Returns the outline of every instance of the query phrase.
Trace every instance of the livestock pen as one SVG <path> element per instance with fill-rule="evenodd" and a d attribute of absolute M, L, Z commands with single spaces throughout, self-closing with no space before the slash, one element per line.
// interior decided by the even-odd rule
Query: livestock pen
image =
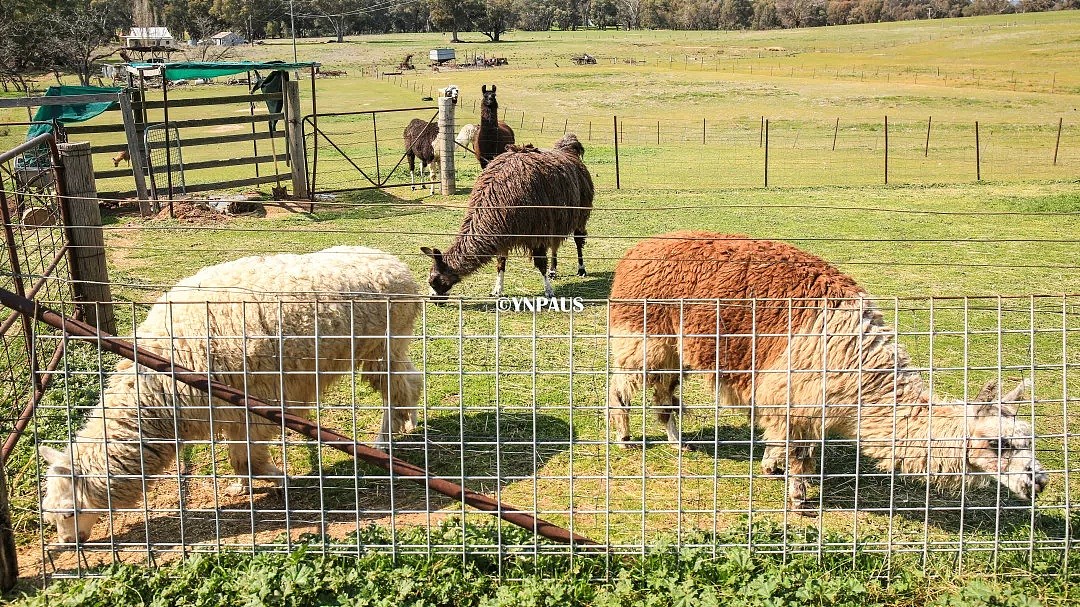
<path fill-rule="evenodd" d="M 394 438 L 383 456 L 365 446 L 374 442 L 385 407 L 354 366 L 343 385 L 320 396 L 306 434 L 293 433 L 278 415 L 279 433 L 265 443 L 286 475 L 279 491 L 255 475 L 252 491 L 235 495 L 224 490 L 236 478 L 223 459 L 231 441 L 215 436 L 185 442 L 179 462 L 159 474 L 136 475 L 148 492 L 134 507 L 112 509 L 81 545 L 56 543 L 55 530 L 43 524 L 40 488 L 45 468 L 34 452 L 41 445 L 66 450 L 117 364 L 116 348 L 140 345 L 135 328 L 159 293 L 204 265 L 257 252 L 310 251 L 338 241 L 371 243 L 405 260 L 418 277 L 429 267 L 418 246 L 452 236 L 447 220 L 461 213 L 457 206 L 370 201 L 302 216 L 189 226 L 170 222 L 102 226 L 117 339 L 88 332 L 57 316 L 51 326 L 29 319 L 47 310 L 101 309 L 101 300 L 73 295 L 66 277 L 46 280 L 57 288 L 20 313 L 30 337 L 4 345 L 9 361 L 30 354 L 60 351 L 56 369 L 11 365 L 4 383 L 16 389 L 5 406 L 13 423 L 33 381 L 52 379 L 6 463 L 20 576 L 42 579 L 95 575 L 101 565 L 117 562 L 159 565 L 196 552 L 313 550 L 336 554 L 481 554 L 519 558 L 593 554 L 585 539 L 601 544 L 610 555 L 640 555 L 665 545 L 713 552 L 739 547 L 756 553 L 829 558 L 880 553 L 887 573 L 916 561 L 931 569 L 1020 576 L 1028 563 L 1055 563 L 1062 576 L 1070 572 L 1076 517 L 1075 374 L 1077 305 L 1074 278 L 1063 276 L 1075 249 L 1072 211 L 996 211 L 968 206 L 947 211 L 957 225 L 944 232 L 926 231 L 924 218 L 939 216 L 940 197 L 955 196 L 941 189 L 911 195 L 913 207 L 900 214 L 869 195 L 859 208 L 838 209 L 810 202 L 802 208 L 821 217 L 820 228 L 799 234 L 774 221 L 792 210 L 782 201 L 759 205 L 753 215 L 740 215 L 738 203 L 708 222 L 738 223 L 741 231 L 771 234 L 814 250 L 863 280 L 933 393 L 968 402 L 1001 398 L 982 389 L 990 381 L 1006 390 L 1025 378 L 1033 387 L 1016 405 L 1018 417 L 1034 427 L 1035 453 L 1049 477 L 1046 489 L 1033 499 L 1010 496 L 1004 488 L 959 484 L 957 491 L 938 491 L 929 472 L 883 472 L 858 450 L 859 438 L 820 439 L 821 467 L 808 475 L 810 510 L 787 508 L 783 480 L 762 473 L 757 464 L 765 446 L 746 406 L 722 406 L 695 370 L 686 369 L 678 394 L 686 413 L 679 428 L 685 448 L 675 445 L 649 417 L 647 393 L 630 405 L 631 449 L 612 444 L 607 395 L 612 373 L 607 296 L 615 261 L 628 246 L 656 231 L 654 222 L 696 222 L 718 205 L 685 198 L 676 205 L 655 202 L 643 208 L 620 198 L 596 207 L 586 254 L 592 275 L 555 279 L 555 302 L 535 299 L 536 283 L 525 261 L 511 257 L 504 299 L 481 296 L 489 282 L 477 276 L 461 283 L 461 297 L 421 308 L 411 355 L 424 383 L 416 429 Z M 477 522 L 519 512 L 583 540 L 562 544 L 496 527 L 489 533 L 475 533 Z M 20 242 L 36 242 L 43 229 L 10 219 L 5 276 L 24 277 Z M 198 342 L 211 351 L 269 338 L 285 343 L 302 335 L 206 334 Z M 1021 195 L 1033 203 L 1055 201 L 1054 186 L 1020 191 L 1003 186 L 982 205 Z M 488 497 L 487 507 L 465 505 L 432 488 L 445 482 Z M 1030 295 L 985 295 L 994 284 L 1017 285 Z M 410 467 L 391 472 L 371 462 L 387 455 Z M 271 232 L 284 238 L 273 245 L 253 245 L 250 235 Z M 1035 235 L 1000 232 L 1019 217 Z M 188 377 L 166 357 L 155 372 Z M 713 306 L 764 306 L 767 301 L 710 301 Z M 58 209 L 66 196 L 51 192 L 39 204 Z M 221 370 L 193 369 L 205 387 Z M 348 444 L 372 457 L 361 461 L 339 449 Z M 58 238 L 55 252 L 87 247 Z M 941 281 L 954 281 L 935 297 L 925 294 Z M 893 219 L 875 224 L 855 219 L 877 215 Z M 1035 294 L 1048 283 L 1065 294 Z M 240 389 L 232 406 L 252 403 Z M 163 264 L 183 252 L 185 264 Z M 288 383 L 290 370 L 270 371 Z M 599 577 L 616 571 L 609 560 Z"/>

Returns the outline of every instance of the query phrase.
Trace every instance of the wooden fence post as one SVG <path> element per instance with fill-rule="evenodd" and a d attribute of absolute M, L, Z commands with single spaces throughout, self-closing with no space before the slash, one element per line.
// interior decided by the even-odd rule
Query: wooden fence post
<path fill-rule="evenodd" d="M 288 79 L 284 84 L 284 91 L 285 99 L 284 108 L 286 113 L 285 120 L 285 126 L 290 154 L 290 165 L 292 178 L 293 196 L 299 199 L 308 199 L 307 165 L 305 145 L 304 141 L 299 89 L 299 83 Z"/>
<path fill-rule="evenodd" d="M 454 98 L 441 94 L 438 98 L 438 125 L 440 137 L 440 176 L 441 193 L 445 196 L 455 195 L 456 185 L 455 158 L 455 102 Z"/>
<path fill-rule="evenodd" d="M 100 211 L 93 171 L 90 142 L 58 144 L 63 170 L 62 174 L 63 190 L 61 198 L 68 224 L 66 228 L 70 250 L 69 256 L 75 301 L 80 302 L 85 320 L 103 331 L 116 334 L 116 327 L 106 261 Z"/>
<path fill-rule="evenodd" d="M 834 135 L 832 145 L 832 151 L 835 151 L 836 147 L 837 137 L 838 133 L 839 117 L 837 117 L 835 122 L 834 129 Z"/>
<path fill-rule="evenodd" d="M 129 161 L 131 165 L 139 201 L 140 213 L 145 216 L 152 210 L 149 205 L 149 195 L 146 187 L 143 162 L 144 158 L 143 147 L 139 139 L 136 123 L 140 122 L 134 114 L 128 93 L 123 92 L 119 94 L 119 103 L 128 147 Z"/>

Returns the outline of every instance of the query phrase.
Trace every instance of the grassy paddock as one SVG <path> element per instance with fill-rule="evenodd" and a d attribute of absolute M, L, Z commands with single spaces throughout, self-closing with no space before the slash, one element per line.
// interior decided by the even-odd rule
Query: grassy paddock
<path fill-rule="evenodd" d="M 459 122 L 476 119 L 471 106 L 482 84 L 498 83 L 500 100 L 521 140 L 545 146 L 569 129 L 583 137 L 598 190 L 586 255 L 590 276 L 559 278 L 556 294 L 598 300 L 571 316 L 497 313 L 484 301 L 494 271 L 485 268 L 455 289 L 463 304 L 428 308 L 414 355 L 426 374 L 424 424 L 402 442 L 398 455 L 625 549 L 691 533 L 722 531 L 743 521 L 781 525 L 781 543 L 813 551 L 837 536 L 841 551 L 890 543 L 921 554 L 930 541 L 948 557 L 1010 559 L 991 549 L 996 543 L 1023 551 L 1033 544 L 1061 546 L 1077 527 L 1069 505 L 1080 497 L 1065 475 L 1076 458 L 1071 407 L 1077 396 L 1076 298 L 1080 285 L 1076 274 L 1080 141 L 1075 121 L 1075 13 L 782 32 L 710 33 L 632 32 L 521 34 L 513 44 L 461 46 L 511 56 L 510 68 L 410 74 L 406 80 L 360 77 L 354 68 L 390 65 L 400 55 L 440 44 L 438 36 L 358 38 L 343 45 L 302 44 L 303 58 L 349 68 L 349 77 L 318 80 L 320 110 L 350 111 L 421 105 L 419 91 L 454 83 L 462 87 Z M 933 369 L 934 390 L 967 397 L 998 373 L 1007 381 L 1034 373 L 1035 398 L 1020 410 L 1037 424 L 1040 460 L 1052 470 L 1051 484 L 1035 509 L 985 490 L 960 499 L 928 493 L 922 481 L 877 474 L 847 443 L 826 448 L 820 518 L 796 520 L 782 512 L 782 482 L 757 476 L 754 459 L 761 454 L 744 411 L 717 411 L 697 379 L 686 382 L 684 400 L 690 409 L 683 431 L 701 448 L 687 454 L 662 444 L 638 452 L 609 449 L 606 438 L 606 298 L 616 260 L 636 241 L 660 232 L 692 228 L 786 240 L 824 257 L 855 277 L 880 303 L 919 367 Z M 203 266 L 255 253 L 312 251 L 339 244 L 368 244 L 398 255 L 422 278 L 430 267 L 419 246 L 447 246 L 460 221 L 467 194 L 435 198 L 407 188 L 344 195 L 308 214 L 274 214 L 210 224 L 107 217 L 106 236 L 113 292 L 120 300 L 121 332 L 128 334 L 158 293 Z M 304 490 L 295 506 L 316 519 L 324 508 L 385 513 L 393 499 L 406 510 L 396 524 L 421 523 L 429 507 L 458 510 L 331 452 L 293 444 L 285 451 L 294 474 L 322 471 L 321 491 Z M 43 439 L 65 439 L 79 418 L 67 410 L 92 405 L 111 360 L 73 347 L 67 379 L 51 392 L 35 429 Z M 9 463 L 23 553 L 40 558 L 36 496 L 39 471 L 27 441 Z M 323 422 L 369 441 L 378 423 L 378 397 L 361 385 L 338 388 L 320 413 Z M 338 118 L 319 122 L 365 171 L 375 167 L 374 136 L 362 118 Z M 412 115 L 379 117 L 380 171 L 398 162 L 401 129 Z M 648 63 L 575 67 L 553 61 L 583 50 L 602 56 L 625 56 L 628 48 L 652 54 Z M 535 295 L 541 287 L 527 260 L 511 259 L 505 293 Z M 320 155 L 320 184 L 350 187 L 359 182 L 343 161 Z M 200 445 L 193 448 L 198 476 L 226 466 L 223 447 Z M 733 71 L 661 61 L 694 48 L 698 56 L 732 58 Z M 764 154 L 759 145 L 761 116 L 770 117 L 770 186 L 761 188 Z M 613 113 L 623 117 L 620 146 L 621 189 L 614 189 Z M 658 440 L 661 429 L 637 407 L 633 434 Z M 151 497 L 154 508 L 175 508 L 176 485 L 165 482 Z M 980 122 L 984 182 L 974 183 L 974 120 Z M 883 186 L 883 116 L 890 116 L 890 186 Z M 1047 156 L 1061 115 L 1067 118 L 1058 166 Z M 119 518 L 120 531 L 136 540 L 145 518 L 136 513 Z M 459 184 L 467 188 L 478 173 L 474 161 L 459 161 Z M 350 515 L 330 532 L 340 549 L 349 544 Z M 288 47 L 273 44 L 257 49 L 258 58 L 282 56 Z M 235 152 L 203 148 L 184 159 L 208 159 Z M 250 529 L 224 541 L 238 546 L 256 539 Z M 924 156 L 924 123 L 933 116 L 930 154 Z M 967 314 L 952 301 L 929 297 L 969 296 Z M 1024 84 L 1014 92 L 1007 73 L 1014 65 Z M 223 507 L 243 518 L 244 499 Z M 212 480 L 197 479 L 205 497 L 214 493 Z M 203 517 L 214 517 L 216 501 L 205 499 Z M 865 68 L 832 74 L 829 64 Z M 882 604 L 911 604 L 917 599 L 892 597 Z M 973 70 L 975 82 L 946 76 Z M 841 116 L 836 149 L 831 149 L 836 117 Z M 936 66 L 946 77 L 925 82 Z M 213 176 L 248 177 L 233 169 Z M 941 585 L 952 578 L 931 568 Z M 240 90 L 216 85 L 213 94 Z M 565 268 L 573 247 L 562 249 Z M 1042 85 L 1054 73 L 1055 89 Z M 258 541 L 273 541 L 273 528 Z"/>

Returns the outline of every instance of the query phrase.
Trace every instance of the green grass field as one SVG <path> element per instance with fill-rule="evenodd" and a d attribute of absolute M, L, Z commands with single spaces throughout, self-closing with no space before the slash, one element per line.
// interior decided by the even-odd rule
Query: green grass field
<path fill-rule="evenodd" d="M 340 112 L 426 106 L 421 93 L 453 83 L 463 89 L 458 122 L 475 121 L 472 105 L 482 84 L 498 84 L 500 106 L 521 140 L 547 146 L 567 129 L 582 137 L 598 189 L 586 253 L 590 276 L 556 280 L 557 295 L 597 300 L 575 315 L 499 313 L 485 301 L 495 270 L 485 268 L 454 289 L 467 300 L 459 306 L 428 306 L 414 358 L 426 374 L 424 425 L 402 443 L 398 455 L 592 537 L 627 548 L 695 530 L 715 532 L 752 520 L 785 523 L 784 543 L 815 551 L 834 532 L 855 543 L 923 551 L 927 541 L 955 554 L 964 545 L 984 572 L 981 549 L 1064 544 L 1075 532 L 1076 485 L 1065 481 L 1078 452 L 1060 436 L 1071 434 L 1077 380 L 1076 311 L 1080 280 L 1075 272 L 1080 205 L 1080 36 L 1080 12 L 768 32 L 615 32 L 513 33 L 504 44 L 464 43 L 456 51 L 509 57 L 510 66 L 373 78 L 411 52 L 420 57 L 446 41 L 442 35 L 356 37 L 343 44 L 300 43 L 300 58 L 347 70 L 349 76 L 317 80 L 319 111 Z M 607 447 L 605 299 L 616 262 L 633 243 L 652 234 L 690 228 L 786 240 L 836 263 L 876 297 L 918 365 L 934 368 L 934 388 L 957 397 L 972 396 L 988 378 L 1034 376 L 1036 402 L 1023 408 L 1042 436 L 1038 455 L 1053 475 L 1036 511 L 1010 499 L 999 512 L 994 490 L 955 497 L 928 495 L 921 481 L 868 473 L 855 482 L 849 471 L 873 466 L 844 443 L 827 449 L 821 515 L 807 520 L 783 513 L 783 483 L 758 476 L 745 412 L 715 410 L 700 381 L 687 381 L 685 433 L 703 447 L 685 454 L 667 444 L 626 452 Z M 140 304 L 120 306 L 123 334 L 161 291 L 201 267 L 253 253 L 311 251 L 339 244 L 365 244 L 399 255 L 422 278 L 430 267 L 418 247 L 449 245 L 467 196 L 431 196 L 407 187 L 346 194 L 307 212 L 204 223 L 107 216 L 106 239 L 114 297 Z M 361 482 L 344 456 L 324 448 L 320 459 L 298 444 L 289 449 L 290 470 L 300 474 L 323 470 L 324 490 L 300 492 L 295 504 L 310 520 L 324 507 L 338 511 L 327 533 L 342 542 L 358 506 L 370 513 L 388 511 L 392 500 L 404 511 L 394 525 L 424 523 L 427 495 L 365 469 Z M 385 171 L 399 160 L 401 127 L 420 112 L 379 116 L 376 156 L 369 116 L 320 120 L 320 125 L 363 169 Z M 40 574 L 35 472 L 28 441 L 12 464 L 26 575 Z M 378 398 L 369 389 L 340 388 L 322 421 L 370 441 L 378 425 Z M 39 426 L 42 437 L 66 438 L 65 405 L 93 403 L 95 374 L 57 384 Z M 318 184 L 330 189 L 362 186 L 358 173 L 321 146 Z M 541 283 L 527 260 L 511 259 L 504 294 L 536 295 Z M 200 475 L 225 465 L 223 449 L 194 448 Z M 639 407 L 632 420 L 634 436 L 662 437 L 661 427 Z M 764 151 L 759 142 L 761 117 L 770 119 L 770 188 L 762 187 Z M 278 41 L 253 49 L 252 59 L 292 58 L 288 44 Z M 620 189 L 615 189 L 613 114 L 621 117 Z M 177 96 L 240 93 L 239 86 L 184 87 Z M 459 155 L 458 186 L 468 190 L 479 168 Z M 248 153 L 248 149 L 194 149 L 191 161 Z M 122 537 L 138 543 L 143 518 L 125 514 Z M 175 507 L 176 486 L 155 489 L 154 506 Z M 980 121 L 982 182 L 975 182 L 974 122 Z M 884 185 L 884 116 L 890 126 L 890 185 Z M 573 66 L 568 57 L 584 51 L 602 58 L 597 66 Z M 200 479 L 205 519 L 212 518 L 213 486 Z M 72 365 L 92 371 L 99 363 L 90 353 L 76 351 Z M 256 539 L 250 525 L 224 542 L 241 546 Z M 208 172 L 206 179 L 251 176 L 249 169 Z M 1064 124 L 1057 164 L 1051 163 L 1059 117 Z M 969 296 L 966 315 L 956 301 L 927 298 Z M 283 530 L 272 524 L 257 531 L 267 540 Z M 562 270 L 572 267 L 572 246 L 565 246 Z M 932 115 L 933 132 L 925 153 L 925 124 Z M 434 506 L 460 512 L 458 506 L 439 500 Z M 196 117 L 198 112 L 178 110 L 175 118 Z M 242 512 L 247 500 L 225 504 Z"/>

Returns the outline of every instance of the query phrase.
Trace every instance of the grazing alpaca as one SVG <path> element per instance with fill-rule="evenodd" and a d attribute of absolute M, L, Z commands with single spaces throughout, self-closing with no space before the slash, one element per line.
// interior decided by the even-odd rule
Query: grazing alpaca
<path fill-rule="evenodd" d="M 1034 453 L 1032 427 L 1017 417 L 1015 407 L 998 402 L 975 404 L 931 402 L 930 391 L 872 302 L 854 280 L 819 258 L 784 243 L 699 232 L 679 232 L 646 240 L 633 247 L 617 265 L 611 296 L 613 302 L 610 307 L 611 356 L 610 417 L 619 441 L 630 440 L 627 408 L 642 385 L 643 356 L 647 353 L 647 384 L 654 388 L 653 400 L 671 441 L 679 441 L 677 417 L 681 406 L 674 392 L 683 370 L 703 371 L 723 404 L 749 406 L 766 443 L 762 469 L 771 474 L 786 465 L 789 472 L 788 499 L 796 510 L 805 508 L 805 475 L 814 472 L 813 449 L 828 433 L 858 439 L 861 452 L 880 461 L 881 467 L 907 474 L 925 474 L 939 484 L 956 486 L 965 480 L 984 481 L 991 476 L 1023 498 L 1033 498 L 1049 481 Z M 1005 401 L 1019 398 L 1022 388 L 1006 396 Z M 643 304 L 645 299 L 668 302 Z"/>
<path fill-rule="evenodd" d="M 464 149 L 463 156 L 469 152 L 469 146 L 473 145 L 474 140 L 479 129 L 477 125 L 469 123 L 464 125 L 460 130 L 455 139 L 456 144 L 460 147 Z"/>
<path fill-rule="evenodd" d="M 420 311 L 416 284 L 407 266 L 395 257 L 366 247 L 335 247 L 317 253 L 244 258 L 204 269 L 160 297 L 136 331 L 137 345 L 190 369 L 208 373 L 215 379 L 296 415 L 307 415 L 339 380 L 351 381 L 359 372 L 383 397 L 384 413 L 378 443 L 388 443 L 391 433 L 412 427 L 423 383 L 408 357 L 414 322 Z M 94 524 L 110 509 L 129 508 L 138 503 L 149 477 L 165 473 L 183 442 L 225 436 L 232 472 L 241 478 L 227 490 L 234 494 L 245 492 L 250 475 L 270 477 L 279 482 L 283 475 L 271 458 L 267 443 L 282 440 L 282 426 L 208 396 L 204 392 L 125 360 L 110 378 L 98 407 L 88 414 L 86 424 L 72 441 L 69 454 L 42 445 L 40 453 L 49 466 L 42 505 L 45 521 L 56 524 L 60 542 L 86 541 Z"/>
<path fill-rule="evenodd" d="M 496 257 L 498 272 L 492 295 L 501 295 L 507 256 L 513 250 L 528 251 L 544 281 L 544 292 L 547 297 L 554 296 L 550 280 L 557 275 L 557 250 L 567 235 L 573 233 L 578 255 L 578 276 L 586 276 L 583 258 L 587 222 L 591 213 L 594 191 L 590 173 L 583 163 L 584 148 L 574 134 L 567 134 L 557 142 L 551 151 L 543 151 L 531 146 L 517 147 L 498 157 L 481 173 L 470 195 L 468 207 L 457 236 L 446 252 L 422 246 L 421 251 L 433 259 L 429 282 L 434 295 L 445 296 L 455 284 Z M 550 248 L 552 257 L 550 272 L 548 268 L 547 252 Z"/>
<path fill-rule="evenodd" d="M 121 161 L 126 161 L 129 166 L 130 164 L 130 157 L 127 149 L 121 151 L 115 156 L 110 159 L 114 162 L 114 167 L 118 167 Z"/>
<path fill-rule="evenodd" d="M 486 168 L 493 159 L 506 151 L 507 146 L 515 143 L 514 131 L 505 123 L 498 120 L 498 105 L 496 97 L 496 85 L 492 86 L 490 92 L 484 84 L 482 92 L 480 123 L 473 142 L 473 149 L 482 169 Z"/>
<path fill-rule="evenodd" d="M 423 181 L 426 168 L 429 181 L 434 182 L 438 164 L 438 157 L 435 147 L 435 141 L 438 134 L 438 125 L 421 119 L 412 119 L 404 131 L 404 139 L 412 189 L 416 189 L 415 180 L 415 162 L 418 158 L 421 162 L 420 176 Z M 431 195 L 435 193 L 435 186 L 433 182 L 430 186 Z"/>

